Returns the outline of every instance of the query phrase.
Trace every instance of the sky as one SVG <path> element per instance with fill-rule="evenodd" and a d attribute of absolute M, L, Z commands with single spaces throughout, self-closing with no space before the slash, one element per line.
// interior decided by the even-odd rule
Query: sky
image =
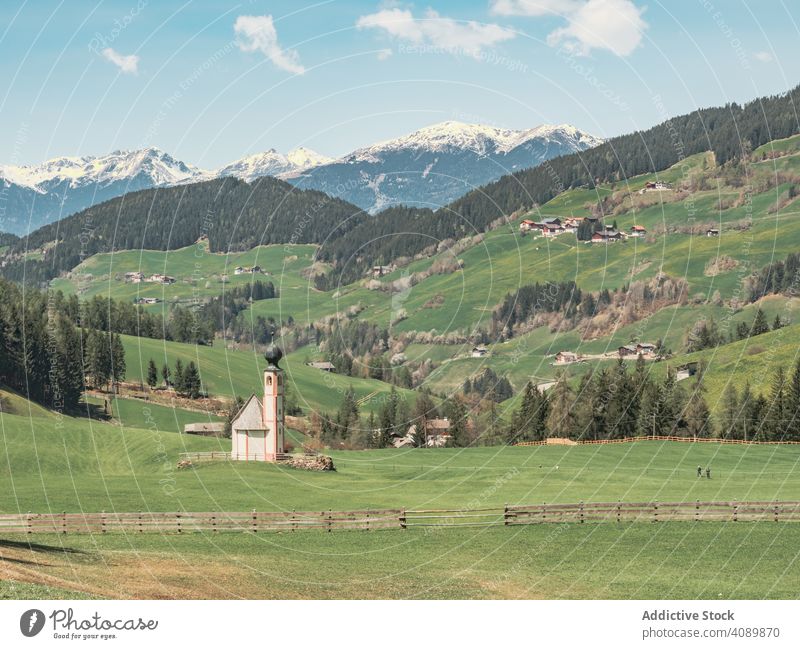
<path fill-rule="evenodd" d="M 285 153 L 301 145 L 333 157 L 446 119 L 522 130 L 546 123 L 569 123 L 602 138 L 642 129 L 691 110 L 783 92 L 799 83 L 797 2 L 722 0 L 478 0 L 416 2 L 286 1 L 246 0 L 236 3 L 202 0 L 66 0 L 2 1 L 0 11 L 0 164 L 36 164 L 56 156 L 101 155 L 115 150 L 156 146 L 184 161 L 210 170 L 242 157 L 272 148 Z"/>

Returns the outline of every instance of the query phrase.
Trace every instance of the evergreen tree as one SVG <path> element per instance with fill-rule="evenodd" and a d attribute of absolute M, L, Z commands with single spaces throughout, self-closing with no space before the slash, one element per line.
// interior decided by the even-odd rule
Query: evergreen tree
<path fill-rule="evenodd" d="M 722 438 L 729 439 L 743 439 L 743 429 L 741 417 L 741 407 L 738 394 L 733 381 L 729 381 L 723 393 L 722 400 L 722 408 L 720 416 L 720 434 Z"/>
<path fill-rule="evenodd" d="M 112 333 L 109 337 L 111 361 L 111 377 L 115 383 L 121 382 L 125 377 L 126 373 L 125 352 L 120 336 Z"/>
<path fill-rule="evenodd" d="M 564 371 L 559 371 L 554 386 L 550 389 L 549 402 L 549 412 L 547 422 L 548 435 L 554 437 L 569 437 L 575 435 L 574 416 L 573 408 L 574 404 L 574 395 Z"/>
<path fill-rule="evenodd" d="M 467 409 L 459 395 L 455 394 L 448 399 L 445 409 L 446 415 L 449 421 L 449 433 L 452 445 L 460 447 L 469 446 L 468 431 Z"/>
<path fill-rule="evenodd" d="M 161 374 L 165 387 L 169 387 L 170 383 L 171 370 L 166 362 L 162 367 Z"/>
<path fill-rule="evenodd" d="M 779 441 L 783 439 L 789 425 L 790 399 L 790 387 L 787 383 L 786 375 L 783 366 L 778 366 L 771 386 L 770 399 L 764 422 L 764 437 L 771 441 Z"/>
<path fill-rule="evenodd" d="M 89 375 L 96 389 L 102 389 L 112 377 L 112 364 L 110 344 L 108 336 L 99 331 L 89 330 L 86 341 L 86 374 Z"/>
<path fill-rule="evenodd" d="M 148 363 L 147 376 L 147 383 L 151 388 L 155 388 L 157 384 L 158 380 L 158 373 L 156 365 L 153 359 L 151 358 Z"/>
<path fill-rule="evenodd" d="M 769 325 L 763 310 L 759 307 L 756 312 L 750 334 L 752 336 L 757 336 L 769 332 Z"/>
<path fill-rule="evenodd" d="M 415 443 L 416 447 L 424 447 L 427 445 L 428 431 L 428 421 L 436 417 L 436 408 L 428 390 L 423 389 L 418 394 L 416 400 L 414 409 Z"/>
<path fill-rule="evenodd" d="M 199 372 L 195 362 L 191 359 L 183 372 L 182 378 L 183 390 L 190 399 L 197 399 L 201 394 L 201 382 Z"/>
<path fill-rule="evenodd" d="M 344 440 L 348 439 L 351 433 L 358 429 L 359 421 L 359 411 L 355 394 L 351 385 L 345 392 L 336 417 L 336 422 L 337 434 L 339 438 Z"/>
<path fill-rule="evenodd" d="M 176 393 L 181 394 L 185 393 L 184 373 L 184 369 L 183 364 L 180 358 L 177 358 L 175 364 L 175 368 L 173 373 L 173 386 Z"/>
<path fill-rule="evenodd" d="M 693 388 L 690 393 L 688 401 L 685 407 L 683 416 L 686 426 L 687 436 L 694 438 L 704 438 L 711 437 L 713 433 L 710 411 L 704 398 L 705 388 L 702 382 L 702 370 L 697 371 Z"/>
<path fill-rule="evenodd" d="M 800 358 L 795 365 L 788 388 L 787 409 L 786 415 L 787 419 L 786 438 L 787 441 L 800 441 Z"/>

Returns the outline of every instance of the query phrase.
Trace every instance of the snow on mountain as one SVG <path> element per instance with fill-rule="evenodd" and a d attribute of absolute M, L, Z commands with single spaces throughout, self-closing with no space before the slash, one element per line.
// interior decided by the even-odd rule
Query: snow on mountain
<path fill-rule="evenodd" d="M 216 177 L 233 176 L 249 182 L 263 176 L 280 176 L 284 174 L 298 173 L 320 164 L 325 164 L 333 160 L 309 149 L 301 147 L 293 150 L 284 155 L 273 149 L 237 160 L 215 171 L 211 174 Z"/>
<path fill-rule="evenodd" d="M 14 184 L 44 192 L 51 186 L 67 182 L 72 189 L 95 183 L 106 185 L 111 183 L 147 177 L 152 186 L 176 184 L 201 175 L 203 171 L 175 159 L 168 154 L 155 147 L 131 151 L 116 151 L 104 156 L 62 157 L 49 160 L 40 165 L 30 166 L 0 166 L 0 176 Z"/>
<path fill-rule="evenodd" d="M 448 203 L 476 187 L 493 181 L 504 175 L 535 166 L 553 157 L 584 150 L 601 144 L 602 140 L 567 124 L 545 125 L 523 130 L 503 129 L 484 125 L 447 121 L 423 128 L 404 136 L 358 149 L 336 161 L 315 166 L 300 174 L 286 176 L 286 180 L 303 188 L 317 189 L 338 196 L 374 213 L 386 207 L 400 204 L 437 207 Z"/>

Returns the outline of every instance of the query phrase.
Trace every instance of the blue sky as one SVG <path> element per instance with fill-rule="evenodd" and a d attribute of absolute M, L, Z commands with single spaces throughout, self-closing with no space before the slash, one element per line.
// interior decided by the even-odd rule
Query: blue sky
<path fill-rule="evenodd" d="M 439 121 L 455 120 L 515 128 L 568 122 L 603 138 L 649 126 L 670 115 L 787 90 L 799 82 L 797 3 L 688 0 L 665 2 L 637 0 L 491 0 L 450 2 L 246 1 L 236 4 L 206 0 L 40 1 L 19 3 L 7 0 L 0 4 L 0 115 L 5 131 L 0 143 L 0 164 L 29 164 L 60 155 L 103 154 L 115 149 L 156 145 L 183 160 L 209 169 L 269 147 L 284 152 L 301 145 L 332 156 Z"/>

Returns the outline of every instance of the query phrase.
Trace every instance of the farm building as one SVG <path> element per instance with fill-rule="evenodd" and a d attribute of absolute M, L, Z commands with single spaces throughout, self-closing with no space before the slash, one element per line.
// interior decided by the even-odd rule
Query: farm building
<path fill-rule="evenodd" d="M 225 432 L 225 424 L 220 422 L 201 422 L 197 423 L 192 423 L 184 425 L 184 433 L 204 436 L 219 437 L 223 436 Z"/>
<path fill-rule="evenodd" d="M 706 231 L 706 236 L 709 237 L 719 236 L 720 231 L 716 228 L 711 228 Z"/>
<path fill-rule="evenodd" d="M 602 231 L 593 233 L 591 240 L 590 239 L 591 243 L 612 243 L 616 241 L 619 241 L 622 237 L 621 233 L 615 230 L 611 229 L 612 230 L 607 229 Z"/>
<path fill-rule="evenodd" d="M 152 274 L 146 281 L 153 283 L 158 283 L 166 285 L 172 284 L 176 282 L 176 278 L 163 274 Z"/>
<path fill-rule="evenodd" d="M 445 447 L 451 437 L 449 433 L 450 426 L 448 418 L 436 418 L 427 421 L 427 438 L 426 445 L 429 447 Z"/>
<path fill-rule="evenodd" d="M 529 231 L 537 229 L 536 224 L 533 220 L 525 219 L 521 221 L 521 222 L 519 227 L 520 231 Z"/>
<path fill-rule="evenodd" d="M 278 363 L 283 354 L 279 347 L 271 344 L 264 353 L 268 364 L 264 372 L 263 387 L 263 403 L 254 394 L 246 402 L 231 422 L 231 432 L 232 444 L 231 459 L 235 460 L 272 462 L 280 458 L 284 453 L 284 374 Z"/>
<path fill-rule="evenodd" d="M 313 361 L 306 364 L 310 367 L 324 371 L 329 372 L 335 372 L 336 370 L 335 366 L 331 362 L 327 361 Z"/>
<path fill-rule="evenodd" d="M 634 345 L 626 345 L 618 347 L 618 356 L 621 358 L 638 354 L 637 347 Z"/>
<path fill-rule="evenodd" d="M 636 346 L 636 352 L 641 355 L 645 357 L 650 357 L 655 355 L 656 351 L 656 345 L 651 343 L 638 343 Z"/>
<path fill-rule="evenodd" d="M 630 227 L 630 232 L 629 236 L 634 237 L 642 237 L 647 234 L 647 230 L 642 226 L 638 225 L 634 225 Z"/>
<path fill-rule="evenodd" d="M 126 282 L 134 283 L 137 284 L 143 282 L 145 277 L 143 272 L 135 271 L 133 272 L 126 272 L 124 276 Z"/>
<path fill-rule="evenodd" d="M 380 277 L 391 272 L 391 267 L 387 266 L 379 265 L 375 265 L 372 269 L 372 273 L 373 277 Z"/>
<path fill-rule="evenodd" d="M 559 351 L 555 356 L 555 365 L 564 365 L 574 363 L 580 361 L 579 357 L 576 353 L 568 351 Z"/>
<path fill-rule="evenodd" d="M 245 271 L 243 267 L 241 266 L 237 266 L 236 268 L 235 266 L 234 273 L 236 275 L 240 275 L 244 273 Z"/>
<path fill-rule="evenodd" d="M 483 346 L 474 346 L 471 352 L 471 356 L 474 358 L 478 358 L 486 356 L 488 352 L 487 348 Z"/>
<path fill-rule="evenodd" d="M 154 297 L 141 297 L 134 300 L 135 304 L 144 305 L 156 304 L 162 301 L 160 298 Z"/>

